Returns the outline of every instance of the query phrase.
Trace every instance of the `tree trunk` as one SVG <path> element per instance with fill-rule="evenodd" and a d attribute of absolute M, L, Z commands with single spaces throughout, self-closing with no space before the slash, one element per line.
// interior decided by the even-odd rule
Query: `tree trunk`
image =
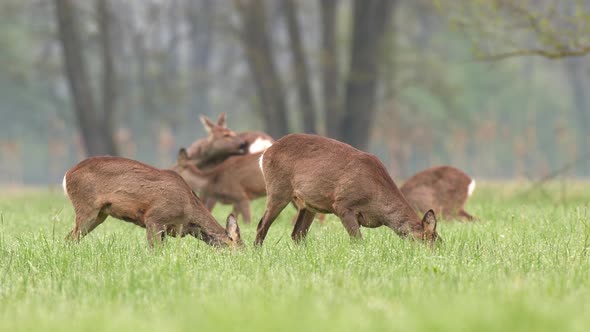
<path fill-rule="evenodd" d="M 114 139 L 114 129 L 115 125 L 114 118 L 117 95 L 117 79 L 113 55 L 113 38 L 111 26 L 113 25 L 113 19 L 108 0 L 97 0 L 96 6 L 97 6 L 102 62 L 103 73 L 102 82 L 102 119 L 101 128 L 110 155 L 117 155 L 117 148 Z"/>
<path fill-rule="evenodd" d="M 584 158 L 577 164 L 577 175 L 587 175 L 590 168 L 590 159 L 588 155 L 590 152 L 589 140 L 590 120 L 590 106 L 588 100 L 585 72 L 584 58 L 571 58 L 566 60 L 566 67 L 568 75 L 568 79 L 571 87 L 573 104 L 574 104 L 577 127 L 576 129 L 577 143 L 577 154 L 579 158 Z"/>
<path fill-rule="evenodd" d="M 296 81 L 297 92 L 299 101 L 299 107 L 302 117 L 302 128 L 305 133 L 316 133 L 316 118 L 315 120 L 316 110 L 311 85 L 309 71 L 305 59 L 305 53 L 303 44 L 300 33 L 300 28 L 297 16 L 298 10 L 295 0 L 283 0 L 282 5 L 287 25 L 288 34 L 293 64 L 293 70 Z"/>
<path fill-rule="evenodd" d="M 198 124 L 199 114 L 204 114 L 211 117 L 217 115 L 211 114 L 209 96 L 210 83 L 209 82 L 209 67 L 213 36 L 213 20 L 215 16 L 215 4 L 214 0 L 203 0 L 198 2 L 194 0 L 187 0 L 187 17 L 190 29 L 191 47 L 191 62 L 192 60 L 191 77 L 192 91 L 191 110 L 192 114 L 189 118 L 194 121 L 195 126 Z"/>
<path fill-rule="evenodd" d="M 276 139 L 286 135 L 289 131 L 286 101 L 282 83 L 280 79 L 274 62 L 270 38 L 267 27 L 267 19 L 263 0 L 234 0 L 234 4 L 240 15 L 242 23 L 240 34 L 241 40 L 248 64 L 251 73 L 258 92 L 262 113 L 265 123 L 265 131 Z"/>
<path fill-rule="evenodd" d="M 115 151 L 110 150 L 107 141 L 106 136 L 101 125 L 102 119 L 97 112 L 93 99 L 91 87 L 90 86 L 82 52 L 83 48 L 79 34 L 79 28 L 75 19 L 75 8 L 70 0 L 55 0 L 55 9 L 58 26 L 58 33 L 62 48 L 65 74 L 67 78 L 70 92 L 80 132 L 83 139 L 87 155 L 95 155 L 114 154 Z"/>
<path fill-rule="evenodd" d="M 395 0 L 354 0 L 353 32 L 351 47 L 351 61 L 346 86 L 346 90 L 344 112 L 340 129 L 340 139 L 360 149 L 367 149 L 372 128 L 376 105 L 376 97 L 378 74 L 378 68 L 382 47 L 382 41 L 392 13 Z"/>
<path fill-rule="evenodd" d="M 340 126 L 341 122 L 339 88 L 341 84 L 339 73 L 336 28 L 336 16 L 339 0 L 319 0 L 321 17 L 321 54 L 322 86 L 323 102 L 324 108 L 325 134 L 330 137 L 339 138 L 340 134 Z"/>

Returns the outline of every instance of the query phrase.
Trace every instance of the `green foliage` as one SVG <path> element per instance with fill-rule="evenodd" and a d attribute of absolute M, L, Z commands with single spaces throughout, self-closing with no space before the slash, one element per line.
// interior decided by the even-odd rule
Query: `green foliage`
<path fill-rule="evenodd" d="M 581 0 L 545 1 L 506 1 L 500 0 L 484 1 L 460 0 L 436 5 L 437 10 L 447 17 L 452 27 L 470 39 L 476 50 L 476 55 L 481 58 L 494 59 L 498 60 L 515 56 L 534 55 L 555 59 L 570 56 L 582 56 L 588 54 L 587 37 L 589 29 L 588 22 L 588 5 Z"/>
<path fill-rule="evenodd" d="M 590 223 L 588 211 L 590 192 L 586 185 L 570 185 L 562 195 L 557 184 L 549 187 L 549 196 L 538 190 L 528 197 L 519 195 L 526 186 L 516 184 L 480 184 L 467 209 L 483 221 L 474 224 L 442 223 L 439 229 L 445 244 L 432 251 L 420 244 L 402 240 L 386 228 L 363 229 L 364 239 L 358 243 L 349 241 L 343 228 L 334 217 L 328 217 L 325 225 L 314 224 L 305 243 L 295 246 L 289 238 L 293 210 L 286 210 L 272 227 L 264 247 L 252 248 L 256 225 L 240 225 L 248 248 L 239 252 L 214 249 L 192 238 L 169 239 L 160 251 L 152 252 L 147 248 L 144 232 L 141 228 L 110 218 L 78 245 L 67 244 L 62 238 L 73 226 L 73 211 L 68 201 L 58 193 L 0 194 L 0 330 L 82 331 L 123 330 L 159 331 L 164 330 L 291 331 L 314 330 L 354 331 L 362 330 L 461 331 L 585 331 L 589 322 L 590 280 L 589 275 Z M 262 199 L 253 204 L 253 216 L 261 216 L 264 203 Z M 223 220 L 229 211 L 227 207 L 215 210 L 218 220 Z"/>

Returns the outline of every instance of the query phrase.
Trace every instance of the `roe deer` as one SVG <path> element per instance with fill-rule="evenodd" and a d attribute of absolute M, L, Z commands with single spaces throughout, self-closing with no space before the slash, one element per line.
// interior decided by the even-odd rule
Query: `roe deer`
<path fill-rule="evenodd" d="M 208 169 L 226 162 L 227 158 L 233 159 L 221 171 L 242 173 L 250 178 L 247 181 L 250 188 L 260 188 L 264 191 L 265 185 L 264 180 L 257 165 L 257 158 L 227 155 L 214 158 L 206 157 L 214 154 L 207 150 L 212 149 L 211 145 L 206 146 L 201 143 L 201 140 L 196 140 L 187 150 L 187 154 L 189 159 L 195 160 L 197 167 L 202 170 Z M 250 223 L 248 203 L 241 200 L 243 196 L 243 188 L 230 181 L 227 188 L 216 186 L 215 192 L 219 193 L 224 191 L 224 196 L 230 196 L 234 198 L 223 202 L 233 201 L 234 211 L 243 215 L 245 222 Z M 236 134 L 238 137 L 244 140 L 248 148 L 248 154 L 254 154 L 262 152 L 275 141 L 270 136 L 264 133 L 256 131 L 249 131 Z M 216 197 L 212 197 L 202 189 L 205 185 L 203 180 L 196 179 L 194 175 L 193 178 L 189 183 L 193 189 L 198 192 L 208 208 L 211 212 L 217 201 Z M 205 118 L 202 119 L 205 126 L 220 128 L 226 128 L 225 112 L 219 116 L 216 124 Z M 260 195 L 256 194 L 254 198 L 265 196 L 265 193 Z M 232 192 L 232 190 L 238 190 L 238 192 Z M 254 190 L 258 192 L 259 189 Z"/>
<path fill-rule="evenodd" d="M 201 116 L 201 122 L 208 133 L 208 137 L 196 141 L 189 147 L 187 151 L 190 157 L 195 160 L 200 168 L 218 164 L 233 155 L 241 155 L 248 152 L 248 144 L 245 140 L 230 129 L 225 127 L 225 120 L 214 123 L 205 116 Z"/>
<path fill-rule="evenodd" d="M 234 156 L 229 158 L 219 165 L 205 170 L 202 170 L 196 167 L 195 161 L 189 159 L 185 150 L 181 148 L 177 159 L 177 163 L 171 168 L 181 175 L 193 190 L 200 193 L 199 194 L 210 212 L 218 201 L 224 204 L 233 204 L 233 213 L 237 219 L 241 213 L 245 224 L 249 224 L 251 220 L 249 201 L 261 197 L 266 196 L 266 187 L 262 173 L 259 167 L 258 162 L 261 153 L 249 154 L 242 156 Z M 323 221 L 325 216 L 321 214 L 318 218 Z"/>
<path fill-rule="evenodd" d="M 133 223 L 146 229 L 148 244 L 153 247 L 154 241 L 161 242 L 166 234 L 173 236 L 193 235 L 211 245 L 237 247 L 242 245 L 238 224 L 233 216 L 228 216 L 226 229 L 219 225 L 200 200 L 182 178 L 172 170 L 161 170 L 131 159 L 104 156 L 89 158 L 79 163 L 66 172 L 63 181 L 64 191 L 71 201 L 75 211 L 75 228 L 69 233 L 68 238 L 77 241 L 98 226 L 109 216 Z"/>
<path fill-rule="evenodd" d="M 400 189 L 410 204 L 422 214 L 429 209 L 433 209 L 438 216 L 442 216 L 448 218 L 458 218 L 473 221 L 475 218 L 464 210 L 464 205 L 466 201 L 472 194 L 475 188 L 475 181 L 459 169 L 449 166 L 437 166 L 422 171 L 416 174 L 405 182 Z"/>
<path fill-rule="evenodd" d="M 205 170 L 201 170 L 196 166 L 194 161 L 189 159 L 185 149 L 180 149 L 176 164 L 171 168 L 181 175 L 190 186 L 201 194 L 201 197 L 207 197 L 206 203 L 208 208 L 212 208 L 214 203 L 218 200 L 225 204 L 233 204 L 234 207 L 233 212 L 236 217 L 242 213 L 245 223 L 250 223 L 251 219 L 249 201 L 266 195 L 265 184 L 257 161 L 261 154 L 249 154 L 242 156 L 231 157 L 221 164 L 212 168 Z"/>
<path fill-rule="evenodd" d="M 262 154 L 259 164 L 266 182 L 267 199 L 265 212 L 258 225 L 255 244 L 262 245 L 269 228 L 278 215 L 290 201 L 295 201 L 300 208 L 292 235 L 292 239 L 297 242 L 305 237 L 316 212 L 336 214 L 341 220 L 343 225 L 351 237 L 361 238 L 360 226 L 373 228 L 385 225 L 402 237 L 409 236 L 432 244 L 438 239 L 436 218 L 433 211 L 428 211 L 421 220 L 399 190 L 378 158 L 339 141 L 319 136 L 306 134 L 290 134 L 278 140 Z"/>
<path fill-rule="evenodd" d="M 243 132 L 237 133 L 237 136 L 245 140 L 248 146 L 248 153 L 252 154 L 262 152 L 267 148 L 273 144 L 274 140 L 270 135 L 259 131 L 247 131 Z M 218 117 L 217 124 L 219 126 L 225 127 L 226 124 L 225 113 L 220 113 L 222 114 Z M 193 158 L 189 153 L 189 157 Z"/>

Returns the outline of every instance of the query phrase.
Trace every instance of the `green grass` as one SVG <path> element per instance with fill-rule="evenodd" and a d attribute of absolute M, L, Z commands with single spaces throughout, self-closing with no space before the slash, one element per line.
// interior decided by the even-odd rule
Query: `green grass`
<path fill-rule="evenodd" d="M 363 229 L 364 241 L 351 242 L 337 219 L 330 215 L 325 225 L 314 224 L 305 243 L 295 246 L 290 239 L 292 209 L 287 209 L 274 224 L 263 248 L 252 248 L 256 225 L 240 225 L 247 249 L 237 252 L 212 248 L 192 238 L 169 239 L 163 248 L 155 252 L 148 250 L 144 229 L 111 218 L 75 246 L 62 240 L 73 225 L 73 211 L 69 201 L 58 192 L 0 193 L 0 331 L 81 331 L 122 330 L 160 331 L 164 330 L 293 331 L 317 330 L 336 331 L 499 331 L 587 331 L 590 320 L 590 184 L 570 184 L 563 193 L 558 184 L 548 189 L 548 196 L 539 190 L 528 196 L 519 196 L 520 186 L 513 184 L 480 184 L 466 209 L 483 220 L 477 224 L 441 223 L 438 230 L 445 244 L 433 251 L 422 245 L 401 239 L 386 228 Z M 253 203 L 253 215 L 258 219 L 264 210 L 264 199 Z M 229 208 L 218 207 L 214 214 L 218 220 L 225 220 Z"/>

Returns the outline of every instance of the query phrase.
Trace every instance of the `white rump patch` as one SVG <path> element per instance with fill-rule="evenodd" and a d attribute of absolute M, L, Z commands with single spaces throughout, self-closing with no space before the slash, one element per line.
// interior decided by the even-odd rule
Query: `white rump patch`
<path fill-rule="evenodd" d="M 263 152 L 259 158 L 259 167 L 262 173 L 264 174 L 263 169 L 263 158 L 264 154 Z"/>
<path fill-rule="evenodd" d="M 62 184 L 64 192 L 64 193 L 67 197 L 68 195 L 66 184 L 66 177 L 67 173 L 65 173 L 62 182 Z"/>
<path fill-rule="evenodd" d="M 470 197 L 473 193 L 473 192 L 475 189 L 476 185 L 476 181 L 472 179 L 472 180 L 468 187 L 468 197 Z"/>
<path fill-rule="evenodd" d="M 265 151 L 265 150 L 273 144 L 270 140 L 258 137 L 249 147 L 249 153 L 252 154 Z"/>

